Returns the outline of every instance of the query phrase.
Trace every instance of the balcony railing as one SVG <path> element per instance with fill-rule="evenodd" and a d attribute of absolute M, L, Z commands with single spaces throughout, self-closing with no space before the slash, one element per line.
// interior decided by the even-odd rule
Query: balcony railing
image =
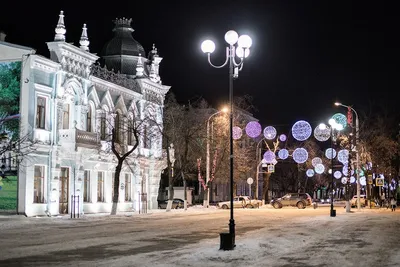
<path fill-rule="evenodd" d="M 97 133 L 83 131 L 78 129 L 61 129 L 63 130 L 59 130 L 59 134 L 58 138 L 59 142 L 60 145 L 70 143 L 68 144 L 74 143 L 78 146 L 92 148 L 97 148 L 100 146 L 100 142 L 99 137 Z"/>

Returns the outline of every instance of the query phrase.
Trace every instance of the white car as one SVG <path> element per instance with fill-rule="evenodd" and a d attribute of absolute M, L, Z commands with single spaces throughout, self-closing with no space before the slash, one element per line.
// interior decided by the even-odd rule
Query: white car
<path fill-rule="evenodd" d="M 351 200 L 351 206 L 357 206 L 358 204 L 357 194 L 356 196 L 355 194 Z M 361 205 L 361 206 L 365 206 L 366 195 L 365 197 L 365 195 L 360 195 Z"/>
<path fill-rule="evenodd" d="M 261 205 L 262 201 L 260 200 L 249 199 L 251 198 L 247 196 L 235 196 L 233 200 L 233 207 L 236 208 L 259 208 Z M 217 203 L 217 207 L 219 208 L 226 209 L 230 208 L 230 201 L 225 201 Z"/>

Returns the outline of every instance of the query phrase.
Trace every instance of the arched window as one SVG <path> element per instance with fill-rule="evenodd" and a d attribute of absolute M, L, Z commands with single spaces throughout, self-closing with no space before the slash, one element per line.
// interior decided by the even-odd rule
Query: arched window
<path fill-rule="evenodd" d="M 120 142 L 121 126 L 121 117 L 119 113 L 120 112 L 116 112 L 115 121 L 114 120 L 115 137 L 115 142 L 119 143 Z"/>
<path fill-rule="evenodd" d="M 106 134 L 107 136 L 106 129 L 106 113 L 104 112 L 102 112 L 100 116 L 100 139 L 102 140 L 106 140 Z"/>
<path fill-rule="evenodd" d="M 86 122 L 87 130 L 85 131 L 89 132 L 92 132 L 92 106 L 89 104 L 87 116 L 87 124 Z"/>
<path fill-rule="evenodd" d="M 69 125 L 70 111 L 70 105 L 66 103 L 63 106 L 63 129 L 69 129 Z"/>

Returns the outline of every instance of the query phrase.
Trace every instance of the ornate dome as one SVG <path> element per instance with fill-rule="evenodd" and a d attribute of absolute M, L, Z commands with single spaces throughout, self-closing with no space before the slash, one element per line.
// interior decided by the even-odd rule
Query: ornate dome
<path fill-rule="evenodd" d="M 145 51 L 142 45 L 138 42 L 132 37 L 133 28 L 131 27 L 131 23 L 132 19 L 121 18 L 123 19 L 118 19 L 114 20 L 115 26 L 113 30 L 115 33 L 113 38 L 104 46 L 102 55 L 105 56 L 126 55 L 133 56 L 138 56 L 140 52 L 142 57 L 145 57 Z"/>
<path fill-rule="evenodd" d="M 136 67 L 139 55 L 142 57 L 145 57 L 145 51 L 142 45 L 138 42 L 132 37 L 133 28 L 131 27 L 131 23 L 132 19 L 121 18 L 123 19 L 117 19 L 114 21 L 115 25 L 114 30 L 114 36 L 104 47 L 102 53 L 102 57 L 105 62 L 105 66 L 110 70 L 114 70 L 114 72 L 119 72 L 133 77 L 136 72 Z"/>

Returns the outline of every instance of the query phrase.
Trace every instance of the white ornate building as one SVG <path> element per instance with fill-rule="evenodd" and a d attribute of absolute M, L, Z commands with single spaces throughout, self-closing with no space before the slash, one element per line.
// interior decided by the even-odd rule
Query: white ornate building
<path fill-rule="evenodd" d="M 30 216 L 50 214 L 87 213 L 110 212 L 112 207 L 113 179 L 116 164 L 115 157 L 112 152 L 107 152 L 109 140 L 106 136 L 111 131 L 106 122 L 109 118 L 113 123 L 127 117 L 143 119 L 151 115 L 156 117 L 158 125 L 162 125 L 162 111 L 164 98 L 170 87 L 162 84 L 158 71 L 161 60 L 154 45 L 147 57 L 143 48 L 132 36 L 131 20 L 124 18 L 115 20 L 114 37 L 104 47 L 101 58 L 89 51 L 89 42 L 86 25 L 84 23 L 79 47 L 66 42 L 66 28 L 64 24 L 64 15 L 61 10 L 55 32 L 55 40 L 47 43 L 51 59 L 35 54 L 23 55 L 22 62 L 20 111 L 21 117 L 21 136 L 28 134 L 38 143 L 35 153 L 25 158 L 20 165 L 18 191 L 18 213 Z M 161 172 L 167 166 L 162 147 L 162 135 L 158 134 L 150 137 L 142 132 L 139 146 L 128 159 L 129 164 L 124 164 L 120 177 L 119 211 L 131 211 L 141 209 L 140 195 L 147 194 L 147 209 L 157 209 L 157 197 Z M 132 137 L 125 134 L 119 142 L 128 150 L 134 141 Z M 104 59 L 105 69 L 95 62 Z M 147 125 L 149 129 L 155 126 Z M 74 196 L 79 196 L 79 201 Z"/>

